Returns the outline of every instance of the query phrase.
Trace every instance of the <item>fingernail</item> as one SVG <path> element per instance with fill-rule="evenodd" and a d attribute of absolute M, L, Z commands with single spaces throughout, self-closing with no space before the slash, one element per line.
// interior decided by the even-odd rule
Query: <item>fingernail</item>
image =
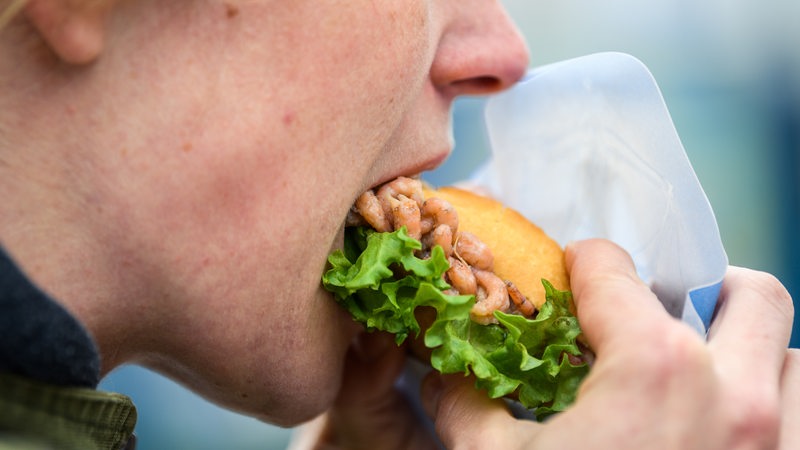
<path fill-rule="evenodd" d="M 439 402 L 444 386 L 441 375 L 436 372 L 430 372 L 423 380 L 420 389 L 421 404 L 426 413 L 432 418 L 435 417 Z"/>

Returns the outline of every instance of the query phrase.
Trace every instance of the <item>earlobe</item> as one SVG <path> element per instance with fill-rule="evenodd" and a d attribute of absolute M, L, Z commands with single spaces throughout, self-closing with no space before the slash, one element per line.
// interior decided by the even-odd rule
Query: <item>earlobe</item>
<path fill-rule="evenodd" d="M 25 9 L 26 16 L 37 30 L 52 51 L 65 63 L 79 65 L 91 63 L 98 57 L 104 46 L 105 36 L 106 18 L 111 1 L 61 0 L 30 0 Z"/>

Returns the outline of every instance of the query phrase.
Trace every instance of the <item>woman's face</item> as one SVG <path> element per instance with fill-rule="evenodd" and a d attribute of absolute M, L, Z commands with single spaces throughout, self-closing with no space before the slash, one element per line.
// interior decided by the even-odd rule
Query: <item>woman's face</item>
<path fill-rule="evenodd" d="M 283 425 L 305 420 L 327 408 L 338 390 L 345 351 L 358 329 L 319 285 L 328 253 L 341 246 L 343 222 L 351 204 L 363 190 L 400 175 L 412 175 L 439 165 L 452 149 L 449 111 L 455 95 L 494 92 L 514 82 L 528 66 L 526 48 L 496 0 L 271 0 L 150 2 L 120 2 L 111 14 L 106 48 L 93 69 L 93 86 L 100 86 L 88 140 L 105 152 L 97 169 L 104 186 L 97 194 L 108 205 L 115 230 L 110 237 L 146 282 L 137 288 L 150 303 L 137 339 L 141 350 L 131 357 L 182 381 L 216 402 Z"/>

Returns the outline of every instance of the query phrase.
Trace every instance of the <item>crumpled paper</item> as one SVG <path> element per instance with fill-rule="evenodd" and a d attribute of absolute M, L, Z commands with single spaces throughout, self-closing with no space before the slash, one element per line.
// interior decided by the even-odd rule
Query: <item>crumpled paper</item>
<path fill-rule="evenodd" d="M 630 55 L 618 53 L 600 53 L 535 68 L 516 87 L 488 99 L 485 115 L 492 156 L 471 180 L 542 227 L 547 233 L 563 245 L 573 240 L 595 237 L 607 238 L 622 246 L 631 254 L 641 278 L 648 283 L 669 312 L 702 333 L 707 332 L 728 262 L 711 207 L 691 166 L 655 80 L 644 64 Z"/>

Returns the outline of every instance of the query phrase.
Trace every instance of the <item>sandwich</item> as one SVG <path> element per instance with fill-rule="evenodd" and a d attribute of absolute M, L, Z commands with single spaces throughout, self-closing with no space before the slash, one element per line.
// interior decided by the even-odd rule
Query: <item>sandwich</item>
<path fill-rule="evenodd" d="M 331 253 L 322 282 L 340 305 L 369 330 L 392 332 L 399 346 L 409 338 L 423 344 L 411 346 L 439 372 L 474 375 L 476 386 L 493 398 L 508 397 L 529 410 L 540 420 L 567 408 L 574 400 L 578 387 L 589 370 L 590 350 L 582 343 L 561 247 L 521 214 L 490 198 L 453 187 L 433 189 L 412 178 L 401 177 L 361 194 L 348 215 L 343 249 Z"/>

